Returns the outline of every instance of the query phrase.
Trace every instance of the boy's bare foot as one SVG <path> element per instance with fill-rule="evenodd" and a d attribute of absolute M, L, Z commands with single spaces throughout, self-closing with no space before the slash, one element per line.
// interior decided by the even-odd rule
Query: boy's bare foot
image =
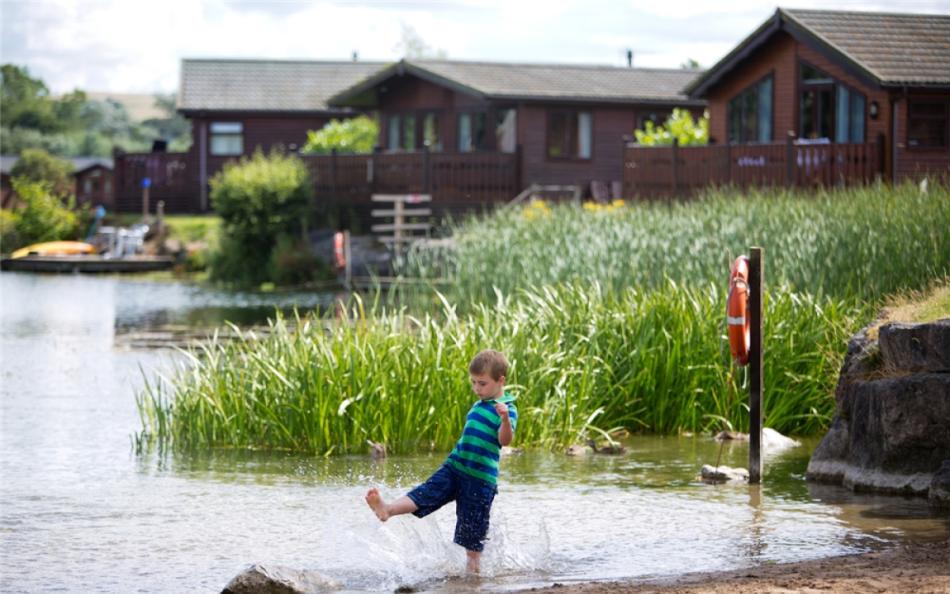
<path fill-rule="evenodd" d="M 377 488 L 371 488 L 365 497 L 366 502 L 373 511 L 380 521 L 384 522 L 389 519 L 389 515 L 386 504 L 383 500 Z"/>

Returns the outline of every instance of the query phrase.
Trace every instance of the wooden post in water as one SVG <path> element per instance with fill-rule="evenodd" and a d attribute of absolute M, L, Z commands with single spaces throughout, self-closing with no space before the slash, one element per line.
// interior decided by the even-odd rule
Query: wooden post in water
<path fill-rule="evenodd" d="M 750 382 L 750 415 L 749 484 L 761 484 L 762 470 L 761 446 L 762 442 L 762 414 L 763 386 L 762 367 L 763 359 L 762 330 L 764 262 L 762 247 L 752 247 L 750 255 L 748 314 L 750 318 L 749 378 Z"/>

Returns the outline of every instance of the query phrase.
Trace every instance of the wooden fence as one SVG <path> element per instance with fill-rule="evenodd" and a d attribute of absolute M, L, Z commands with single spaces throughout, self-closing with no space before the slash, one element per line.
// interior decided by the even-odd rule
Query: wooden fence
<path fill-rule="evenodd" d="M 860 185 L 873 181 L 884 172 L 883 139 L 861 144 L 804 144 L 789 138 L 785 143 L 734 145 L 644 147 L 636 145 L 626 145 L 624 157 L 623 191 L 624 197 L 643 198 L 686 196 L 709 186 L 735 186 L 739 187 Z"/>
<path fill-rule="evenodd" d="M 415 152 L 350 155 L 302 155 L 301 159 L 311 172 L 314 184 L 314 199 L 317 205 L 360 211 L 370 208 L 372 194 L 432 194 L 433 208 L 438 213 L 478 208 L 486 204 L 511 200 L 520 190 L 519 153 L 459 153 L 449 154 L 420 151 Z M 151 179 L 150 202 L 165 201 L 166 212 L 201 212 L 198 162 L 188 153 L 117 153 L 115 157 L 115 188 L 117 209 L 126 212 L 141 211 L 143 177 Z M 209 179 L 215 171 L 209 170 L 206 175 Z"/>

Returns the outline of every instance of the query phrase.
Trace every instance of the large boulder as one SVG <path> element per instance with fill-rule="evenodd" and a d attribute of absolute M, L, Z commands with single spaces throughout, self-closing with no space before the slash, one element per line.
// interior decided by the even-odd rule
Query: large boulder
<path fill-rule="evenodd" d="M 254 564 L 246 569 L 236 576 L 226 585 L 220 594 L 314 594 L 333 591 L 339 588 L 340 584 L 334 580 L 315 571 L 303 570 L 277 565 Z"/>
<path fill-rule="evenodd" d="M 881 328 L 879 342 L 871 341 L 864 330 L 851 340 L 836 391 L 836 414 L 828 433 L 813 453 L 806 475 L 811 480 L 841 484 L 854 490 L 929 495 L 935 474 L 950 454 L 950 319 L 928 324 L 886 324 Z"/>

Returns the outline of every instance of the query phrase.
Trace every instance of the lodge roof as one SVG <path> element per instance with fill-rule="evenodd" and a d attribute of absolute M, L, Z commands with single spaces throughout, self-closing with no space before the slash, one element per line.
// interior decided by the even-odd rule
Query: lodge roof
<path fill-rule="evenodd" d="M 379 62 L 274 60 L 225 59 L 183 59 L 177 109 L 185 113 L 204 110 L 217 111 L 316 112 L 341 111 L 327 106 L 327 99 L 332 95 L 379 70 L 386 64 Z"/>
<path fill-rule="evenodd" d="M 409 74 L 478 98 L 497 100 L 526 100 L 572 102 L 649 103 L 703 104 L 702 101 L 690 100 L 681 90 L 702 72 L 697 70 L 641 68 L 626 68 L 602 65 L 540 64 L 436 60 L 403 60 L 382 69 L 328 99 L 330 105 L 368 106 L 366 102 L 374 103 L 374 98 L 366 97 L 379 85 L 391 78 Z"/>
<path fill-rule="evenodd" d="M 57 157 L 72 164 L 74 173 L 80 172 L 95 166 L 99 166 L 111 170 L 113 167 L 113 159 L 107 157 L 82 156 L 78 157 Z M 2 155 L 0 158 L 0 172 L 6 175 L 9 175 L 13 167 L 21 158 L 17 155 Z"/>
<path fill-rule="evenodd" d="M 950 15 L 913 14 L 793 9 L 778 8 L 771 18 L 764 23 L 714 66 L 689 84 L 685 90 L 692 98 L 701 97 L 756 49 L 767 41 L 778 30 L 786 31 L 800 41 L 811 44 L 835 57 L 871 83 L 886 87 L 917 86 L 950 87 Z"/>

